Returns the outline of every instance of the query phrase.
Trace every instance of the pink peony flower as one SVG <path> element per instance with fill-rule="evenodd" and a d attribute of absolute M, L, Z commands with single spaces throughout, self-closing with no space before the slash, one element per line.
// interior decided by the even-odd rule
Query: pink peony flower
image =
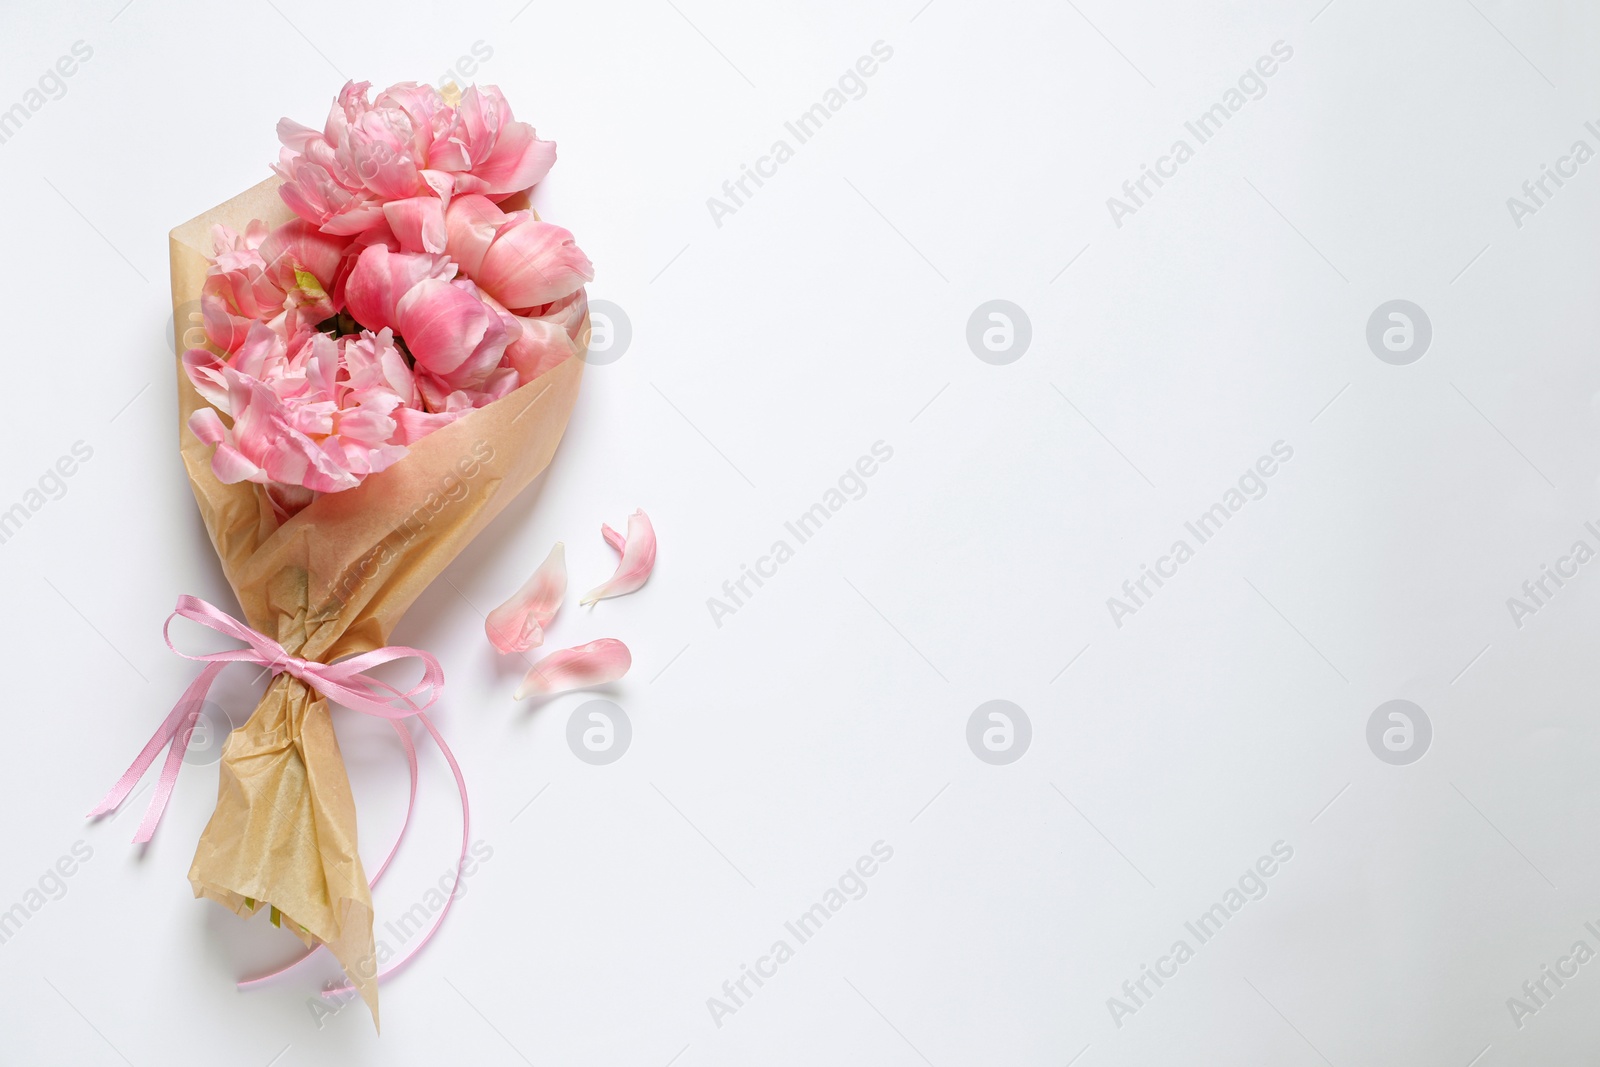
<path fill-rule="evenodd" d="M 472 397 L 475 407 L 506 394 L 518 384 L 516 372 L 499 373 L 512 328 L 501 314 L 483 302 L 468 281 L 452 282 L 426 278 L 411 288 L 396 304 L 396 323 L 416 363 L 418 384 L 429 407 L 435 409 L 446 406 L 448 395 L 462 391 Z"/>
<path fill-rule="evenodd" d="M 507 345 L 521 330 L 515 317 L 486 303 L 470 280 L 453 278 L 457 267 L 446 258 L 422 253 L 394 252 L 383 245 L 373 245 L 361 253 L 344 288 L 347 309 L 358 322 L 370 329 L 389 327 L 399 333 L 415 362 L 418 385 L 430 409 L 446 408 L 446 397 L 458 391 L 467 392 L 476 406 L 507 393 L 520 382 L 514 368 L 497 376 Z"/>
<path fill-rule="evenodd" d="M 397 303 L 417 284 L 428 279 L 448 281 L 455 277 L 458 268 L 447 257 L 394 251 L 384 244 L 371 244 L 362 251 L 348 275 L 343 291 L 345 307 L 356 321 L 367 329 L 398 328 Z"/>
<path fill-rule="evenodd" d="M 338 339 L 313 331 L 302 335 L 292 352 L 283 338 L 269 327 L 256 322 L 238 351 L 226 362 L 204 348 L 185 352 L 184 366 L 197 390 L 214 406 L 195 410 L 188 425 L 200 440 L 217 446 L 212 459 L 213 472 L 224 483 L 247 481 L 298 488 L 312 492 L 334 492 L 354 487 L 366 476 L 386 468 L 406 453 L 393 413 L 407 402 L 409 375 L 388 331 Z M 232 417 L 232 429 L 223 425 L 219 413 Z"/>
<path fill-rule="evenodd" d="M 312 325 L 333 315 L 336 309 L 328 291 L 333 288 L 348 241 L 322 233 L 299 219 L 269 231 L 261 222 L 253 222 L 242 236 L 224 226 L 214 227 L 215 256 L 202 289 L 202 306 L 207 339 L 230 353 L 244 338 L 253 322 L 270 322 L 288 311 Z"/>
<path fill-rule="evenodd" d="M 456 173 L 455 193 L 483 193 L 497 202 L 509 195 L 531 188 L 544 178 L 556 161 L 555 143 L 538 140 L 533 126 L 513 120 L 512 109 L 497 86 L 473 87 L 466 90 L 456 114 L 457 124 L 450 140 L 461 146 L 466 166 L 446 167 Z"/>
<path fill-rule="evenodd" d="M 283 147 L 275 169 L 285 180 L 279 195 L 303 219 L 331 234 L 353 235 L 387 225 L 398 235 L 415 237 L 423 247 L 442 243 L 443 227 L 429 197 L 444 203 L 457 193 L 482 194 L 497 201 L 534 185 L 543 178 L 555 161 L 555 144 L 539 140 L 532 126 L 514 120 L 508 103 L 496 87 L 468 88 L 456 107 L 431 86 L 400 82 L 368 102 L 369 83 L 346 83 L 320 132 L 283 118 L 277 131 Z"/>
<path fill-rule="evenodd" d="M 570 296 L 593 278 L 593 267 L 567 230 L 535 219 L 531 212 L 504 213 L 485 196 L 469 195 L 454 198 L 446 211 L 447 251 L 463 272 L 506 308 L 525 309 L 545 305 Z"/>

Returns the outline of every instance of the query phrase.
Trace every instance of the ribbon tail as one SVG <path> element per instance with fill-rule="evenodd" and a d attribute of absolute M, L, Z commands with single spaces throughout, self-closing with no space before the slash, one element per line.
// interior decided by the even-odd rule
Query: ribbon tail
<path fill-rule="evenodd" d="M 410 790 L 407 809 L 400 829 L 390 851 L 369 882 L 369 888 L 374 888 L 394 859 L 408 829 L 415 805 L 418 783 L 418 763 L 416 749 L 408 730 L 400 721 L 390 720 L 400 740 L 408 761 L 410 777 Z"/>
<path fill-rule="evenodd" d="M 183 694 L 174 710 L 178 716 L 167 757 L 143 819 L 133 841 L 141 844 L 150 841 L 174 789 L 184 756 L 209 689 L 227 663 L 210 663 Z"/>
<path fill-rule="evenodd" d="M 148 841 L 170 795 L 192 731 L 193 722 L 211 686 L 226 663 L 209 663 L 181 697 L 178 702 L 118 781 L 87 817 L 95 818 L 116 810 L 132 791 L 161 750 L 171 742 L 176 761 L 170 754 L 141 828 L 134 840 L 140 843 Z"/>
<path fill-rule="evenodd" d="M 416 715 L 441 751 L 455 777 L 461 802 L 463 823 L 461 847 L 456 868 L 454 882 L 442 908 L 429 929 L 401 959 L 375 976 L 381 981 L 402 969 L 417 955 L 440 928 L 457 896 L 470 840 L 470 811 L 467 791 L 463 774 L 452 752 L 437 729 L 425 713 L 418 711 Z M 352 988 L 348 983 L 323 989 L 323 997 L 336 995 Z"/>

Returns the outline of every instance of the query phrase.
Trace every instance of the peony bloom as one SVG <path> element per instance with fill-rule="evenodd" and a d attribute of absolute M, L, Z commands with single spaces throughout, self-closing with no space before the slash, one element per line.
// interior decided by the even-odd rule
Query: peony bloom
<path fill-rule="evenodd" d="M 207 339 L 230 353 L 245 338 L 252 323 L 273 321 L 288 311 L 312 326 L 334 314 L 335 306 L 329 294 L 337 278 L 348 240 L 323 234 L 299 219 L 269 231 L 261 222 L 252 222 L 243 236 L 224 226 L 214 227 L 215 256 L 202 289 L 202 306 Z"/>
<path fill-rule="evenodd" d="M 372 244 L 362 250 L 346 278 L 343 294 L 345 308 L 356 321 L 367 329 L 397 328 L 397 305 L 402 297 L 422 281 L 430 279 L 448 281 L 456 277 L 457 267 L 445 256 L 394 251 L 384 244 Z"/>
<path fill-rule="evenodd" d="M 273 497 L 280 510 L 291 511 L 309 500 L 309 492 L 334 492 L 354 487 L 366 476 L 384 469 L 406 453 L 394 412 L 405 404 L 406 378 L 391 379 L 390 375 L 405 368 L 387 331 L 340 339 L 314 331 L 303 335 L 293 351 L 275 331 L 257 322 L 236 354 L 226 363 L 204 348 L 186 351 L 183 364 L 197 391 L 214 406 L 195 410 L 188 425 L 200 440 L 217 446 L 212 459 L 213 472 L 224 483 L 251 481 L 293 490 Z M 363 376 L 353 380 L 346 370 L 352 349 L 361 350 L 355 361 Z M 232 417 L 232 429 L 223 425 L 218 412 Z"/>
<path fill-rule="evenodd" d="M 190 418 L 189 427 L 201 441 L 217 446 L 212 459 L 213 473 L 225 484 L 248 481 L 312 492 L 338 491 L 359 484 L 359 479 L 339 465 L 336 456 L 325 454 L 317 442 L 294 427 L 298 415 L 265 383 L 229 369 L 223 370 L 234 425 L 225 428 L 215 408 L 198 408 Z"/>
<path fill-rule="evenodd" d="M 538 140 L 533 126 L 513 120 L 512 109 L 497 86 L 481 88 L 471 87 L 464 93 L 456 115 L 457 123 L 449 138 L 452 145 L 460 145 L 463 165 L 449 166 L 442 161 L 440 165 L 455 175 L 455 193 L 482 193 L 497 202 L 512 194 L 529 189 L 543 179 L 556 161 L 555 143 Z"/>
<path fill-rule="evenodd" d="M 377 390 L 392 393 L 407 407 L 419 406 L 420 397 L 411 368 L 394 343 L 392 331 L 386 328 L 376 332 L 364 331 L 358 336 L 345 338 L 342 350 L 345 388 L 358 392 Z"/>
<path fill-rule="evenodd" d="M 546 305 L 570 296 L 593 278 L 593 266 L 566 229 L 535 219 L 530 211 L 504 213 L 485 196 L 469 195 L 455 198 L 446 210 L 447 252 L 467 276 L 507 309 L 527 309 Z"/>
<path fill-rule="evenodd" d="M 466 392 L 477 407 L 510 392 L 519 382 L 515 370 L 500 366 L 515 323 L 480 299 L 470 281 L 449 282 L 428 278 L 410 289 L 396 304 L 396 324 L 415 360 L 419 387 L 430 409 L 444 408 L 451 393 Z"/>
<path fill-rule="evenodd" d="M 507 346 L 521 330 L 514 317 L 484 302 L 471 281 L 453 278 L 457 267 L 446 258 L 423 253 L 393 252 L 383 245 L 372 245 L 362 252 L 348 278 L 344 292 L 347 309 L 358 322 L 370 329 L 390 328 L 399 334 L 415 363 L 417 383 L 428 406 L 436 411 L 445 407 L 450 393 L 465 392 L 474 400 L 499 398 L 520 382 L 514 368 L 498 374 Z"/>
<path fill-rule="evenodd" d="M 275 169 L 285 180 L 279 194 L 298 216 L 329 234 L 353 235 L 388 226 L 397 237 L 414 239 L 430 251 L 441 250 L 443 229 L 439 212 L 454 194 L 481 194 L 497 201 L 535 185 L 555 163 L 555 144 L 539 140 L 532 126 L 514 120 L 509 104 L 496 87 L 468 88 L 456 107 L 431 86 L 400 82 L 367 101 L 370 84 L 349 82 L 340 93 L 321 132 L 284 118 L 277 129 L 283 147 Z"/>
<path fill-rule="evenodd" d="M 213 410 L 195 411 L 189 425 L 200 439 L 215 446 L 213 469 L 224 482 L 262 482 L 281 518 L 321 493 L 345 490 L 397 460 L 411 443 L 533 380 L 580 351 L 592 266 L 565 229 L 537 221 L 529 211 L 502 212 L 497 203 L 541 180 L 554 162 L 556 148 L 514 117 L 503 96 L 493 86 L 447 97 L 425 84 L 400 83 L 369 99 L 369 84 L 351 82 L 342 89 L 321 132 L 285 119 L 279 124 L 281 197 L 298 217 L 274 229 L 255 221 L 241 234 L 219 225 L 201 299 L 208 347 L 190 349 L 181 357 L 188 378 Z"/>
<path fill-rule="evenodd" d="M 283 147 L 275 169 L 285 180 L 279 191 L 282 199 L 301 218 L 330 234 L 355 235 L 384 224 L 383 201 L 419 195 L 423 183 L 415 156 L 418 134 L 404 110 L 384 103 L 389 94 L 381 94 L 376 108 L 366 100 L 369 83 L 348 82 L 340 92 L 321 133 L 286 118 L 278 123 L 278 135 Z"/>

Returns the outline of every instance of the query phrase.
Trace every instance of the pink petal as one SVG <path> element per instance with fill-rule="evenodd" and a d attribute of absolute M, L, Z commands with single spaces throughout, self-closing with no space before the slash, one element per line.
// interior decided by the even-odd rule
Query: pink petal
<path fill-rule="evenodd" d="M 594 278 L 593 266 L 587 257 L 576 245 L 572 233 L 558 226 L 537 220 L 527 213 L 516 213 L 500 226 L 484 254 L 477 271 L 469 276 L 505 306 L 512 309 L 534 308 L 554 302 L 572 294 Z"/>
<path fill-rule="evenodd" d="M 454 134 L 464 146 L 473 164 L 469 172 L 457 175 L 457 190 L 464 193 L 482 193 L 498 199 L 532 186 L 543 179 L 555 161 L 557 148 L 553 142 L 539 141 L 532 126 L 514 120 L 510 107 L 498 88 L 473 86 L 464 93 L 458 111 L 459 125 Z"/>
<path fill-rule="evenodd" d="M 430 195 L 389 202 L 383 205 L 384 216 L 405 252 L 443 253 L 446 247 L 446 233 L 444 204 L 439 198 Z"/>
<path fill-rule="evenodd" d="M 589 312 L 586 292 L 581 288 L 569 296 L 530 313 L 539 320 L 549 322 L 564 330 L 576 343 L 581 337 L 586 345 L 588 335 L 586 331 L 589 326 Z"/>
<path fill-rule="evenodd" d="M 216 291 L 208 292 L 203 291 L 201 300 L 204 331 L 208 341 L 226 352 L 232 353 L 247 337 L 251 320 L 232 314 L 225 296 Z"/>
<path fill-rule="evenodd" d="M 324 166 L 286 148 L 273 169 L 286 180 L 279 188 L 280 198 L 300 217 L 328 234 L 350 236 L 382 224 L 384 220 L 381 203 L 364 191 L 357 193 L 347 188 Z"/>
<path fill-rule="evenodd" d="M 393 413 L 397 423 L 397 437 L 400 444 L 413 444 L 435 431 L 470 413 L 472 409 L 470 404 L 465 403 L 437 412 L 428 412 L 412 407 L 401 407 Z"/>
<path fill-rule="evenodd" d="M 395 324 L 415 360 L 418 386 L 431 407 L 438 408 L 445 396 L 454 391 L 480 389 L 501 361 L 509 339 L 508 330 L 497 312 L 480 300 L 474 291 L 437 279 L 425 279 L 411 288 L 395 305 Z"/>
<path fill-rule="evenodd" d="M 607 582 L 588 593 L 580 603 L 586 605 L 602 599 L 631 593 L 643 586 L 650 576 L 656 557 L 656 538 L 650 521 L 642 510 L 636 510 L 629 518 L 627 539 L 622 547 L 622 558 L 615 573 Z M 615 530 L 608 535 L 604 526 L 601 534 L 616 548 Z"/>
<path fill-rule="evenodd" d="M 512 121 L 502 129 L 489 156 L 472 169 L 471 175 L 463 176 L 462 187 L 473 186 L 469 191 L 482 192 L 492 196 L 502 196 L 531 187 L 543 179 L 556 161 L 556 145 L 552 142 L 538 140 L 533 127 L 525 123 Z"/>
<path fill-rule="evenodd" d="M 473 194 L 453 198 L 445 212 L 448 254 L 458 265 L 462 273 L 469 277 L 475 277 L 498 228 L 507 220 L 507 215 L 484 196 Z"/>
<path fill-rule="evenodd" d="M 344 254 L 350 243 L 348 238 L 323 233 L 302 219 L 295 219 L 278 227 L 265 236 L 259 247 L 260 254 L 276 284 L 286 292 L 297 287 L 296 270 L 313 275 L 325 292 L 331 289 Z"/>
<path fill-rule="evenodd" d="M 601 528 L 602 536 L 606 543 L 620 553 L 624 551 L 625 545 L 625 540 L 622 535 L 608 525 L 603 524 Z"/>
<path fill-rule="evenodd" d="M 347 310 L 360 325 L 372 331 L 398 327 L 396 307 L 401 298 L 424 280 L 452 278 L 455 268 L 445 257 L 425 254 L 392 252 L 383 244 L 373 244 L 363 250 L 346 280 L 343 295 Z"/>
<path fill-rule="evenodd" d="M 400 108 L 380 107 L 369 111 L 349 128 L 347 146 L 353 170 L 364 186 L 384 202 L 407 198 L 424 192 L 425 184 L 421 179 L 417 162 L 413 157 L 414 130 L 410 118 Z"/>
<path fill-rule="evenodd" d="M 607 683 L 623 677 L 631 666 L 631 653 L 620 640 L 604 638 L 587 644 L 555 652 L 536 663 L 529 671 L 514 694 L 514 700 L 531 695 L 548 695 L 574 689 Z"/>
<path fill-rule="evenodd" d="M 208 403 L 223 411 L 228 410 L 228 393 L 223 371 L 226 365 L 224 361 L 207 348 L 192 348 L 185 351 L 182 357 L 183 367 L 195 389 Z"/>
<path fill-rule="evenodd" d="M 448 204 L 455 190 L 455 176 L 447 171 L 432 169 L 425 169 L 420 172 L 423 179 L 444 203 Z"/>
<path fill-rule="evenodd" d="M 505 361 L 518 372 L 520 384 L 527 384 L 574 355 L 577 349 L 567 332 L 559 323 L 540 318 L 518 316 L 514 319 L 521 327 L 515 339 L 510 342 L 505 351 Z"/>
<path fill-rule="evenodd" d="M 508 600 L 489 614 L 486 623 L 486 632 L 491 643 L 500 653 L 521 652 L 542 644 L 545 628 L 554 617 L 566 592 L 567 580 L 563 543 L 557 542 L 544 562 L 521 588 Z"/>
<path fill-rule="evenodd" d="M 212 470 L 217 479 L 224 484 L 233 484 L 244 481 L 263 482 L 267 480 L 265 472 L 228 444 L 219 444 L 212 456 Z"/>
<path fill-rule="evenodd" d="M 191 430 L 199 440 L 206 444 L 217 445 L 227 440 L 228 434 L 216 410 L 209 408 L 198 408 L 191 414 L 188 424 Z"/>
<path fill-rule="evenodd" d="M 295 152 L 304 152 L 307 143 L 322 136 L 320 132 L 284 117 L 277 123 L 277 134 L 281 143 Z"/>

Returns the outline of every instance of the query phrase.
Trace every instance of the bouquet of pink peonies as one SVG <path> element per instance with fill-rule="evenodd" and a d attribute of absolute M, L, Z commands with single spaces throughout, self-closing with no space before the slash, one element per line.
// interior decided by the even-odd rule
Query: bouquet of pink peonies
<path fill-rule="evenodd" d="M 210 466 L 220 482 L 261 484 L 277 520 L 291 517 L 319 494 L 348 490 L 397 461 L 421 438 L 533 381 L 571 355 L 587 307 L 582 286 L 593 277 L 589 262 L 566 230 L 500 204 L 525 193 L 552 167 L 556 147 L 514 119 L 498 89 L 468 89 L 456 107 L 432 87 L 399 84 L 368 104 L 366 83 L 346 85 L 321 133 L 285 119 L 280 124 L 279 195 L 298 217 L 273 228 L 254 218 L 241 234 L 219 222 L 200 298 L 207 346 L 183 353 L 188 380 L 206 404 L 187 420 L 197 440 L 215 447 Z"/>
<path fill-rule="evenodd" d="M 556 154 L 491 86 L 445 95 L 425 85 L 399 83 L 368 100 L 368 84 L 346 84 L 320 132 L 283 119 L 278 175 L 171 232 L 173 307 L 199 306 L 205 342 L 183 352 L 178 376 L 181 452 L 197 502 L 247 626 L 190 597 L 176 613 L 247 641 L 249 648 L 208 655 L 206 671 L 96 813 L 117 807 L 164 744 L 173 746 L 139 839 L 148 839 L 168 795 L 205 687 L 221 663 L 242 658 L 272 667 L 273 677 L 250 719 L 230 735 L 223 750 L 217 808 L 200 840 L 189 877 L 194 891 L 246 916 L 267 908 L 309 947 L 327 946 L 378 1018 L 372 901 L 357 846 L 356 814 L 326 699 L 397 721 L 417 714 L 461 778 L 418 696 L 442 682 L 435 660 L 415 650 L 382 648 L 403 613 L 431 580 L 551 459 L 576 399 L 588 329 L 585 285 L 592 266 L 568 233 L 526 209 L 526 193 L 549 172 Z M 361 671 L 405 655 L 424 659 L 426 684 L 402 695 Z M 414 777 L 416 765 L 410 734 L 399 726 Z"/>

